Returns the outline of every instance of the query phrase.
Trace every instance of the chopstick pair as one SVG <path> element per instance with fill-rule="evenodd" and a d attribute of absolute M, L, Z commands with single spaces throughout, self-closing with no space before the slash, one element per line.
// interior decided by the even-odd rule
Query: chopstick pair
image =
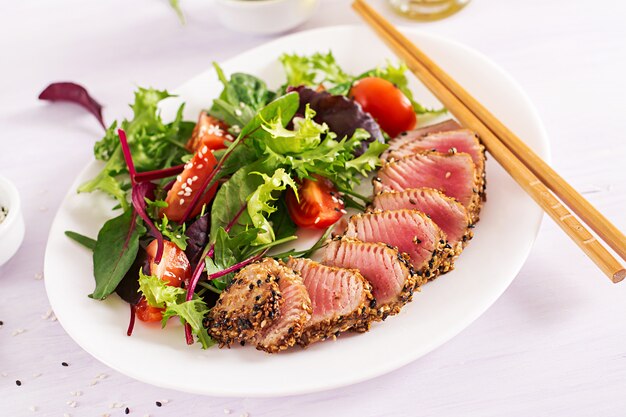
<path fill-rule="evenodd" d="M 417 77 L 459 121 L 463 125 L 477 132 L 488 151 L 510 175 L 615 284 L 626 278 L 626 270 L 620 263 L 583 225 L 568 209 L 565 204 L 575 213 L 608 245 L 623 259 L 626 259 L 626 237 L 583 197 L 551 168 L 520 139 L 455 81 L 385 19 L 363 0 L 355 0 L 352 6 L 402 60 Z"/>

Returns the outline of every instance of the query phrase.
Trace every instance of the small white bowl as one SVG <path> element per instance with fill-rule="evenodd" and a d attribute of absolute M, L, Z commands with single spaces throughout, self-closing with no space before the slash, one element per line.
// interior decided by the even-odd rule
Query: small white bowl
<path fill-rule="evenodd" d="M 15 186 L 5 178 L 0 175 L 0 207 L 5 207 L 8 211 L 6 218 L 0 224 L 0 266 L 6 263 L 18 250 L 24 238 L 25 229 L 19 194 Z"/>
<path fill-rule="evenodd" d="M 228 28 L 239 32 L 266 35 L 282 33 L 300 25 L 310 18 L 318 6 L 320 0 L 216 0 L 216 9 L 218 17 L 222 24 Z"/>

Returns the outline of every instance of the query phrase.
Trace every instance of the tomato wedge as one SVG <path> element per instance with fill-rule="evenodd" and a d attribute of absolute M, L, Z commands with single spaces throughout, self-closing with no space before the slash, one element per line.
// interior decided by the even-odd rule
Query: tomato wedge
<path fill-rule="evenodd" d="M 417 124 L 417 118 L 410 100 L 392 83 L 384 79 L 376 77 L 367 77 L 355 82 L 348 95 L 362 106 L 363 110 L 371 114 L 385 132 L 391 137 L 395 137 L 404 131 L 410 130 L 415 128 Z"/>
<path fill-rule="evenodd" d="M 179 222 L 183 219 L 184 214 L 198 192 L 203 192 L 200 189 L 217 164 L 217 160 L 209 148 L 204 144 L 186 165 L 184 170 L 177 178 L 175 183 L 169 191 L 165 200 L 168 206 L 160 211 L 161 215 L 165 215 L 171 220 Z M 195 217 L 201 212 L 203 204 L 208 204 L 212 199 L 216 192 L 218 184 L 216 183 L 204 193 L 196 205 L 189 218 Z"/>
<path fill-rule="evenodd" d="M 175 244 L 169 241 L 164 241 L 164 248 L 161 261 L 158 265 L 154 261 L 156 255 L 158 243 L 155 239 L 146 247 L 150 268 L 150 273 L 162 279 L 170 286 L 180 287 L 183 282 L 187 283 L 191 277 L 191 273 L 190 264 L 185 253 Z"/>
<path fill-rule="evenodd" d="M 166 285 L 180 287 L 183 282 L 188 283 L 191 277 L 191 270 L 189 262 L 184 252 L 173 243 L 169 241 L 164 241 L 164 249 L 162 259 L 158 265 L 154 261 L 158 244 L 157 240 L 153 240 L 146 249 L 148 257 L 151 274 L 160 278 L 166 282 Z M 150 306 L 143 296 L 136 308 L 136 315 L 141 321 L 148 322 L 154 322 L 161 321 L 164 308 Z"/>
<path fill-rule="evenodd" d="M 286 196 L 286 202 L 289 214 L 294 223 L 300 227 L 309 228 L 318 228 L 323 229 L 338 221 L 345 212 L 345 205 L 333 183 L 328 179 L 314 174 L 315 180 L 306 179 L 301 182 L 298 188 L 299 203 L 293 190 L 289 189 Z"/>
<path fill-rule="evenodd" d="M 225 149 L 234 139 L 228 132 L 229 125 L 207 114 L 206 112 L 202 111 L 199 116 L 198 122 L 194 128 L 192 135 L 185 147 L 191 152 L 195 152 L 203 146 L 207 146 L 211 150 Z"/>

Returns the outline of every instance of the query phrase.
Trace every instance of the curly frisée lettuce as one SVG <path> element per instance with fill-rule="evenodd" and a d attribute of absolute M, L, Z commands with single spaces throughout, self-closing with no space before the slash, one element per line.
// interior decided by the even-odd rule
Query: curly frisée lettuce
<path fill-rule="evenodd" d="M 128 144 L 132 153 L 135 168 L 139 172 L 166 168 L 182 163 L 184 159 L 189 153 L 184 147 L 194 127 L 194 123 L 183 121 L 182 116 L 184 104 L 179 107 L 176 117 L 171 123 L 164 123 L 158 109 L 158 102 L 173 96 L 164 90 L 157 90 L 150 88 L 140 88 L 136 91 L 134 102 L 131 106 L 134 117 L 130 120 L 124 120 L 119 124 L 119 128 L 126 132 Z M 129 183 L 126 178 L 120 175 L 128 173 L 118 136 L 118 124 L 114 122 L 107 130 L 105 136 L 94 145 L 94 154 L 96 159 L 107 162 L 102 170 L 96 177 L 80 186 L 78 192 L 102 191 L 116 198 L 124 210 L 128 207 L 127 194 Z"/>
<path fill-rule="evenodd" d="M 291 186 L 297 198 L 297 185 L 291 177 L 284 169 L 280 168 L 271 176 L 258 172 L 251 172 L 251 175 L 260 175 L 264 182 L 247 198 L 247 210 L 254 226 L 261 230 L 257 235 L 256 239 L 251 243 L 254 245 L 269 244 L 275 240 L 275 235 L 271 224 L 268 219 L 269 215 L 277 211 L 277 208 L 270 203 L 278 199 L 278 195 L 277 191 L 282 191 Z"/>
<path fill-rule="evenodd" d="M 146 275 L 140 270 L 139 277 L 139 290 L 143 295 L 150 306 L 164 309 L 162 323 L 163 329 L 171 317 L 178 316 L 183 324 L 189 324 L 193 333 L 197 336 L 199 341 L 204 349 L 208 348 L 214 344 L 203 325 L 203 321 L 209 310 L 208 306 L 200 297 L 196 296 L 190 301 L 185 301 L 186 294 L 186 290 L 178 287 L 169 286 L 161 279 L 152 275 Z"/>

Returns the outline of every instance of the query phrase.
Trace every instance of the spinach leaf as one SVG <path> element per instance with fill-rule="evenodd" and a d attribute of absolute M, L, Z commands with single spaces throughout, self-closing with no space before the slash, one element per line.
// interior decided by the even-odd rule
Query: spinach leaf
<path fill-rule="evenodd" d="M 228 125 L 242 127 L 245 125 L 253 118 L 257 111 L 273 98 L 264 81 L 252 75 L 241 73 L 235 73 L 231 75 L 230 80 L 227 79 L 223 71 L 217 63 L 212 63 L 224 88 L 219 97 L 213 101 L 213 105 L 209 111 L 211 115 L 225 121 Z"/>
<path fill-rule="evenodd" d="M 93 251 L 95 247 L 97 241 L 84 235 L 71 231 L 65 231 L 65 235 L 76 242 L 87 248 Z"/>
<path fill-rule="evenodd" d="M 137 255 L 139 244 L 139 236 L 146 232 L 144 226 L 136 224 L 136 216 L 133 211 L 129 210 L 105 223 L 99 232 L 93 255 L 94 273 L 96 284 L 95 291 L 88 296 L 95 299 L 104 299 L 113 292 L 133 263 Z"/>

